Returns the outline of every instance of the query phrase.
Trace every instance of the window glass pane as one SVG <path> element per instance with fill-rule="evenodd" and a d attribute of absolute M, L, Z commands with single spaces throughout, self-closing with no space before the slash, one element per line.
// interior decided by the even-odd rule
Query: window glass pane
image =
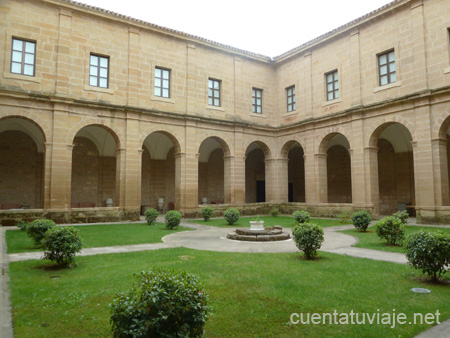
<path fill-rule="evenodd" d="M 327 96 L 327 100 L 329 101 L 333 99 L 333 93 L 331 92 L 329 92 Z"/>
<path fill-rule="evenodd" d="M 97 86 L 97 78 L 93 76 L 90 76 L 90 79 L 89 84 L 92 86 Z"/>
<path fill-rule="evenodd" d="M 391 83 L 396 82 L 396 73 L 391 73 L 390 76 L 390 81 Z"/>
<path fill-rule="evenodd" d="M 215 97 L 219 97 L 220 95 L 220 91 L 216 89 L 214 91 L 214 95 Z"/>
<path fill-rule="evenodd" d="M 22 61 L 22 53 L 20 52 L 13 51 L 12 56 L 12 60 L 13 62 L 17 62 L 21 63 Z"/>
<path fill-rule="evenodd" d="M 253 104 L 252 108 L 252 112 L 255 113 L 256 113 L 256 108 Z"/>
<path fill-rule="evenodd" d="M 395 55 L 394 51 L 391 51 L 388 56 L 389 56 L 389 61 L 394 61 L 395 59 Z"/>
<path fill-rule="evenodd" d="M 290 95 L 287 99 L 288 104 L 291 104 L 292 102 L 292 98 Z"/>
<path fill-rule="evenodd" d="M 257 103 L 258 105 L 262 105 L 262 100 L 261 99 L 257 99 Z"/>
<path fill-rule="evenodd" d="M 103 57 L 98 58 L 100 59 L 100 66 L 103 67 L 107 68 L 108 66 L 108 59 Z"/>
<path fill-rule="evenodd" d="M 294 102 L 293 107 L 292 111 L 293 109 L 293 111 L 296 110 L 296 104 Z"/>
<path fill-rule="evenodd" d="M 101 78 L 100 79 L 99 84 L 100 82 L 100 87 L 105 88 L 109 87 L 108 86 L 107 81 L 107 79 Z"/>
<path fill-rule="evenodd" d="M 155 87 L 154 94 L 155 92 L 155 96 L 161 96 L 161 88 L 157 87 Z"/>
<path fill-rule="evenodd" d="M 33 65 L 34 63 L 34 55 L 32 54 L 25 54 L 25 58 L 24 62 L 27 64 Z"/>
<path fill-rule="evenodd" d="M 327 85 L 327 92 L 331 92 L 333 89 L 333 84 L 331 83 Z"/>
<path fill-rule="evenodd" d="M 163 97 L 169 97 L 169 90 L 167 89 L 163 89 Z"/>
<path fill-rule="evenodd" d="M 169 79 L 169 71 L 165 70 L 164 72 L 163 70 L 163 78 L 165 79 Z"/>
<path fill-rule="evenodd" d="M 22 51 L 23 49 L 23 41 L 19 40 L 13 39 L 13 50 L 15 50 Z"/>
<path fill-rule="evenodd" d="M 339 88 L 339 84 L 337 80 L 334 84 L 335 89 L 338 89 Z"/>
<path fill-rule="evenodd" d="M 255 105 L 256 103 L 256 99 L 254 96 L 252 99 L 252 104 Z"/>
<path fill-rule="evenodd" d="M 34 66 L 28 65 L 24 65 L 23 68 L 23 72 L 26 76 L 27 75 L 33 76 L 34 74 Z"/>
<path fill-rule="evenodd" d="M 213 88 L 213 84 L 212 80 L 208 80 L 208 88 Z"/>
<path fill-rule="evenodd" d="M 91 55 L 90 58 L 90 64 L 93 65 L 98 65 L 98 57 L 94 55 Z"/>
<path fill-rule="evenodd" d="M 216 106 L 220 106 L 220 102 L 219 99 L 214 99 L 214 105 Z"/>
<path fill-rule="evenodd" d="M 167 80 L 163 80 L 163 87 L 165 88 L 169 88 L 169 81 Z"/>
<path fill-rule="evenodd" d="M 261 113 L 261 108 L 259 105 L 257 108 L 257 113 Z"/>
<path fill-rule="evenodd" d="M 26 42 L 25 45 L 25 52 L 29 53 L 34 54 L 35 50 L 35 43 L 30 42 Z"/>
<path fill-rule="evenodd" d="M 328 74 L 327 77 L 327 83 L 332 83 L 333 81 L 333 75 L 332 74 Z"/>
<path fill-rule="evenodd" d="M 257 97 L 260 98 L 261 98 L 262 94 L 262 91 L 257 91 Z"/>
<path fill-rule="evenodd" d="M 395 72 L 396 68 L 395 62 L 394 62 L 390 64 L 390 70 L 391 72 Z"/>
<path fill-rule="evenodd" d="M 220 85 L 218 81 L 215 81 L 214 83 L 214 87 L 215 89 L 219 89 L 220 87 Z"/>
<path fill-rule="evenodd" d="M 108 72 L 106 68 L 100 68 L 100 77 L 102 77 L 106 78 L 108 76 Z"/>
<path fill-rule="evenodd" d="M 380 67 L 380 75 L 384 75 L 387 74 L 387 67 L 388 66 L 384 65 Z"/>
<path fill-rule="evenodd" d="M 19 63 L 12 62 L 11 65 L 11 72 L 14 73 L 20 74 L 21 72 L 21 64 Z"/>
<path fill-rule="evenodd" d="M 211 105 L 213 104 L 213 100 L 212 97 L 209 97 L 208 100 L 208 104 Z"/>
<path fill-rule="evenodd" d="M 161 69 L 157 68 L 155 68 L 155 77 L 160 78 L 161 78 Z"/>
<path fill-rule="evenodd" d="M 380 55 L 379 58 L 379 65 L 387 64 L 386 63 L 386 54 L 382 54 L 384 55 Z"/>
<path fill-rule="evenodd" d="M 334 98 L 335 96 L 335 99 L 339 98 L 339 90 L 336 90 L 335 93 Z"/>
<path fill-rule="evenodd" d="M 94 66 L 90 66 L 90 75 L 97 76 L 98 72 L 98 67 Z"/>
<path fill-rule="evenodd" d="M 387 77 L 386 75 L 381 77 L 380 78 L 380 85 L 386 85 L 387 83 Z"/>
<path fill-rule="evenodd" d="M 155 78 L 155 86 L 157 87 L 161 87 L 161 79 L 159 78 Z"/>

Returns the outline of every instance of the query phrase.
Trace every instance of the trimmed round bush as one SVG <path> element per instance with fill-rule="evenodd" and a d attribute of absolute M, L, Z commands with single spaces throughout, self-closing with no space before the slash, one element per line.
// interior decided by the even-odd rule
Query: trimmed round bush
<path fill-rule="evenodd" d="M 355 226 L 355 228 L 359 230 L 365 232 L 367 229 L 371 221 L 371 217 L 369 213 L 366 211 L 358 211 L 354 213 L 353 213 L 351 217 L 353 225 Z"/>
<path fill-rule="evenodd" d="M 399 218 L 392 216 L 388 216 L 375 223 L 375 231 L 379 237 L 387 242 L 387 244 L 394 245 L 401 245 L 403 240 L 405 236 L 405 226 Z"/>
<path fill-rule="evenodd" d="M 279 216 L 280 212 L 278 208 L 273 208 L 272 210 L 271 208 L 270 214 L 272 217 L 276 217 Z"/>
<path fill-rule="evenodd" d="M 159 213 L 156 209 L 152 208 L 148 208 L 150 209 L 146 209 L 144 214 L 148 225 L 150 225 L 154 222 L 155 222 L 159 214 Z"/>
<path fill-rule="evenodd" d="M 415 269 L 419 269 L 434 280 L 436 280 L 446 273 L 446 267 L 450 267 L 450 236 L 439 231 L 427 231 L 421 230 L 408 236 L 405 245 L 406 256 L 409 262 Z"/>
<path fill-rule="evenodd" d="M 201 212 L 202 214 L 202 216 L 205 222 L 207 222 L 211 217 L 213 213 L 213 209 L 210 207 L 204 207 Z"/>
<path fill-rule="evenodd" d="M 310 215 L 308 212 L 301 210 L 296 210 L 298 211 L 294 211 L 292 215 L 295 221 L 300 224 L 305 223 L 309 223 L 310 221 Z"/>
<path fill-rule="evenodd" d="M 190 337 L 194 338 L 203 336 L 205 324 L 211 309 L 207 306 L 208 297 L 194 274 L 183 272 L 174 272 L 156 268 L 148 272 L 143 272 L 135 277 L 139 278 L 130 290 L 117 294 L 110 305 L 111 311 L 111 320 L 113 337 Z"/>
<path fill-rule="evenodd" d="M 406 224 L 409 216 L 408 212 L 406 210 L 400 211 L 399 211 L 391 215 L 401 220 L 403 224 Z"/>
<path fill-rule="evenodd" d="M 322 228 L 318 225 L 313 223 L 302 223 L 297 225 L 292 229 L 292 233 L 294 241 L 298 249 L 304 252 L 306 259 L 313 259 L 317 255 L 317 251 L 321 246 L 324 241 L 324 232 Z"/>
<path fill-rule="evenodd" d="M 38 246 L 42 246 L 42 241 L 44 238 L 46 232 L 51 228 L 56 226 L 55 222 L 53 220 L 45 219 L 39 219 L 35 220 L 29 224 L 26 230 L 28 236 L 32 239 L 33 239 L 35 245 Z"/>
<path fill-rule="evenodd" d="M 183 215 L 179 212 L 175 210 L 171 210 L 166 213 L 165 218 L 166 227 L 169 229 L 172 229 L 180 224 L 182 216 Z"/>
<path fill-rule="evenodd" d="M 17 227 L 22 231 L 26 232 L 29 224 L 26 222 L 20 219 L 16 224 Z"/>
<path fill-rule="evenodd" d="M 43 245 L 45 250 L 43 259 L 48 259 L 56 263 L 61 266 L 70 266 L 74 261 L 75 254 L 81 251 L 83 245 L 82 240 L 79 235 L 79 231 L 72 227 L 53 227 L 46 232 L 43 241 Z"/>
<path fill-rule="evenodd" d="M 228 225 L 232 225 L 238 221 L 240 217 L 240 214 L 238 210 L 233 208 L 228 208 L 224 213 L 224 217 L 227 222 L 228 222 Z"/>

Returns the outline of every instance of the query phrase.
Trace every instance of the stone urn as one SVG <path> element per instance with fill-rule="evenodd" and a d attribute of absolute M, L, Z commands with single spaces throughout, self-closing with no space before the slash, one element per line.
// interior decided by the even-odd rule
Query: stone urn
<path fill-rule="evenodd" d="M 113 202 L 112 198 L 107 198 L 105 203 L 106 205 L 106 207 L 111 207 L 113 206 Z"/>
<path fill-rule="evenodd" d="M 250 230 L 264 230 L 264 221 L 250 221 Z"/>
<path fill-rule="evenodd" d="M 164 205 L 164 198 L 159 198 L 157 204 L 158 210 L 162 210 Z"/>

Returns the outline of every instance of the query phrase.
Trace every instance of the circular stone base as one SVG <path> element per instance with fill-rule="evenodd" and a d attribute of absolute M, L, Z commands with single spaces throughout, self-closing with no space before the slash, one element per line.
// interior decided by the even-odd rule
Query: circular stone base
<path fill-rule="evenodd" d="M 245 228 L 236 229 L 236 231 L 229 233 L 227 236 L 228 239 L 244 241 L 262 242 L 273 241 L 280 241 L 290 239 L 290 235 L 288 233 L 284 233 L 281 226 L 275 226 L 273 227 L 265 227 L 264 230 L 252 230 Z"/>

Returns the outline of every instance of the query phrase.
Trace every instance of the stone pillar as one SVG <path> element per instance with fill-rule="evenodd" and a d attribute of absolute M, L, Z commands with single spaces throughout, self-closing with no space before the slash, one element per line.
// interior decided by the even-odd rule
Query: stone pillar
<path fill-rule="evenodd" d="M 125 206 L 125 201 L 126 179 L 126 148 L 117 148 L 116 151 L 116 194 L 115 199 L 116 197 L 115 205 L 124 208 Z"/>
<path fill-rule="evenodd" d="M 367 203 L 374 205 L 374 211 L 375 215 L 379 215 L 380 210 L 379 199 L 379 188 L 378 165 L 378 147 L 366 147 L 364 149 L 366 180 L 365 186 L 366 198 Z"/>
<path fill-rule="evenodd" d="M 277 194 L 279 185 L 277 171 L 277 159 L 265 159 L 265 180 L 266 198 L 266 202 L 271 202 L 273 203 L 278 202 L 278 198 Z"/>
<path fill-rule="evenodd" d="M 362 88 L 361 81 L 361 73 L 360 50 L 360 40 L 359 29 L 354 29 L 350 34 L 350 70 L 351 100 L 351 106 L 358 106 L 362 104 L 362 100 L 361 89 Z"/>
<path fill-rule="evenodd" d="M 352 204 L 356 207 L 365 207 L 367 203 L 366 194 L 367 185 L 366 187 L 365 166 L 365 157 L 364 148 L 360 147 L 362 148 L 349 149 L 351 165 L 351 171 L 352 193 Z"/>
<path fill-rule="evenodd" d="M 124 169 L 125 173 L 124 200 L 124 208 L 130 211 L 140 211 L 140 201 L 141 189 L 140 185 L 141 179 L 141 174 L 142 156 L 139 155 L 143 145 L 139 143 L 139 118 L 138 114 L 127 112 L 126 133 L 126 142 L 125 163 L 125 167 L 121 166 L 121 170 Z"/>
<path fill-rule="evenodd" d="M 288 189 L 289 183 L 288 179 L 289 175 L 288 167 L 289 159 L 285 158 L 287 159 L 279 159 L 277 160 L 278 178 L 278 195 L 277 202 L 282 203 L 287 203 L 288 201 Z"/>
<path fill-rule="evenodd" d="M 186 153 L 174 153 L 175 161 L 175 209 L 182 209 L 186 208 L 185 195 L 185 189 L 186 173 L 185 169 L 186 163 Z"/>
<path fill-rule="evenodd" d="M 234 204 L 234 196 L 233 191 L 235 174 L 234 176 L 234 156 L 224 156 L 223 160 L 224 162 L 224 203 L 227 204 Z"/>
<path fill-rule="evenodd" d="M 196 112 L 196 105 L 198 93 L 197 84 L 202 82 L 197 78 L 196 71 L 196 45 L 188 43 L 187 46 L 187 67 L 186 72 L 187 70 L 186 91 L 186 114 L 192 114 Z"/>
<path fill-rule="evenodd" d="M 243 148 L 243 127 L 235 127 L 234 142 L 235 142 L 234 165 L 234 175 L 232 193 L 234 196 L 234 203 L 239 204 L 245 203 L 246 190 L 245 177 L 245 153 L 246 149 Z"/>
<path fill-rule="evenodd" d="M 328 196 L 327 173 L 327 154 L 320 153 L 315 155 L 316 183 L 316 202 L 321 203 L 328 203 Z"/>
<path fill-rule="evenodd" d="M 128 97 L 128 105 L 136 107 L 139 105 L 139 88 L 141 87 L 139 84 L 141 78 L 142 78 L 140 69 L 139 68 L 139 64 L 141 61 L 139 53 L 139 30 L 134 28 L 129 27 L 128 38 L 128 80 L 127 91 Z"/>
<path fill-rule="evenodd" d="M 409 36 L 412 39 L 414 60 L 414 64 L 413 71 L 409 74 L 413 76 L 414 90 L 411 91 L 419 91 L 428 88 L 427 62 L 426 57 L 426 51 L 425 38 L 426 34 L 424 30 L 425 29 L 423 9 L 423 0 L 419 0 L 411 2 L 411 31 Z"/>
<path fill-rule="evenodd" d="M 74 75 L 73 64 L 70 53 L 71 52 L 72 34 L 72 14 L 70 10 L 60 9 L 59 18 L 57 56 L 56 79 L 56 94 L 60 96 L 68 96 L 70 93 L 70 80 Z"/>
<path fill-rule="evenodd" d="M 313 94 L 312 71 L 312 51 L 307 51 L 304 56 L 304 69 L 303 69 L 305 76 L 303 80 L 302 85 L 301 91 L 303 92 L 304 100 L 304 109 L 303 113 L 305 118 L 313 118 Z M 300 101 L 297 104 L 297 108 L 299 111 L 300 104 L 299 106 Z"/>
<path fill-rule="evenodd" d="M 433 156 L 433 163 L 435 163 L 434 170 L 434 182 L 436 198 L 436 206 L 449 206 L 450 204 L 449 178 L 448 169 L 447 149 L 448 139 L 437 138 L 432 140 Z"/>
<path fill-rule="evenodd" d="M 318 180 L 318 173 L 316 165 L 316 157 L 314 153 L 314 143 L 313 132 L 306 132 L 305 135 L 306 136 L 305 140 L 304 155 L 305 177 L 305 202 L 311 204 L 319 202 L 319 198 L 316 192 L 316 183 Z"/>
<path fill-rule="evenodd" d="M 195 121 L 187 121 L 185 128 L 185 143 L 186 147 L 185 166 L 185 178 L 183 184 L 185 190 L 185 194 L 184 209 L 198 209 L 198 162 L 198 151 L 196 143 L 197 137 L 197 127 Z"/>

